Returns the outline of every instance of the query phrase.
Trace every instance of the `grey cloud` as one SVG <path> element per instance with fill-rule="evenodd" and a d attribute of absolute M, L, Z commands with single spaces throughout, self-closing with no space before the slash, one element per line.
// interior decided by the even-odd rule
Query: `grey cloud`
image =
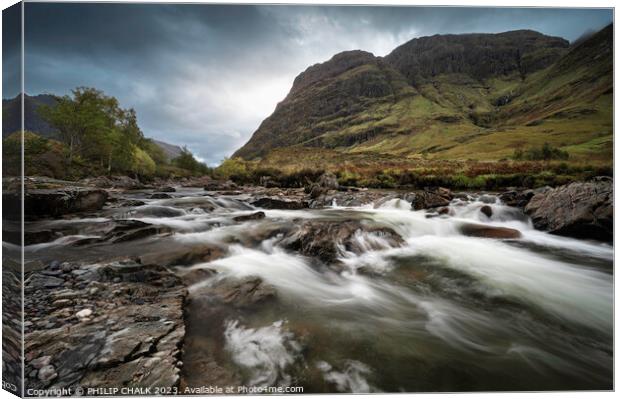
<path fill-rule="evenodd" d="M 606 10 L 483 8 L 353 7 L 202 5 L 26 3 L 26 91 L 31 94 L 46 92 L 65 94 L 79 85 L 93 86 L 117 97 L 124 106 L 136 108 L 141 127 L 148 136 L 188 147 L 212 165 L 242 145 L 288 92 L 295 76 L 312 64 L 325 61 L 338 51 L 364 49 L 383 56 L 395 47 L 414 37 L 442 33 L 493 32 L 527 28 L 573 40 L 588 29 L 597 29 L 612 21 L 612 11 Z"/>

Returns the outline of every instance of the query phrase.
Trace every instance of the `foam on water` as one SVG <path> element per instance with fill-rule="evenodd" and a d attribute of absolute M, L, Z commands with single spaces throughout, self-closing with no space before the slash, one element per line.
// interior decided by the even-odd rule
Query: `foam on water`
<path fill-rule="evenodd" d="M 301 346 L 296 342 L 292 333 L 287 331 L 282 320 L 277 321 L 268 326 L 256 328 L 248 328 L 241 326 L 238 320 L 229 320 L 226 324 L 224 335 L 226 342 L 226 349 L 231 355 L 234 362 L 245 369 L 251 376 L 248 384 L 252 386 L 268 387 L 273 386 L 289 386 L 291 382 L 291 377 L 286 370 L 294 364 L 301 351 Z"/>

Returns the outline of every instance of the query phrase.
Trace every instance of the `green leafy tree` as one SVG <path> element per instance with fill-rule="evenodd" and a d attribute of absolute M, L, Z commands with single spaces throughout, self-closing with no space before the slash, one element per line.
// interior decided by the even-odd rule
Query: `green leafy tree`
<path fill-rule="evenodd" d="M 209 173 L 210 169 L 204 164 L 195 159 L 195 158 L 191 152 L 187 147 L 183 147 L 180 155 L 173 160 L 173 165 L 191 172 L 195 174 L 205 174 Z"/>

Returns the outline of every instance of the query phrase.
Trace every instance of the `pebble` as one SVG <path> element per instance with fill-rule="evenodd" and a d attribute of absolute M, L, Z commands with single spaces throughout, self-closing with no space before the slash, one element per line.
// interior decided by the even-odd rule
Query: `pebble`
<path fill-rule="evenodd" d="M 92 315 L 93 311 L 90 309 L 84 309 L 76 313 L 76 317 L 79 319 L 83 319 L 88 317 Z"/>
<path fill-rule="evenodd" d="M 30 362 L 32 366 L 36 369 L 40 369 L 44 367 L 49 365 L 51 362 L 51 356 L 42 356 L 35 359 L 34 359 Z"/>
<path fill-rule="evenodd" d="M 56 378 L 57 374 L 55 369 L 52 365 L 48 365 L 43 367 L 39 370 L 38 375 L 39 379 L 44 382 L 48 382 Z"/>

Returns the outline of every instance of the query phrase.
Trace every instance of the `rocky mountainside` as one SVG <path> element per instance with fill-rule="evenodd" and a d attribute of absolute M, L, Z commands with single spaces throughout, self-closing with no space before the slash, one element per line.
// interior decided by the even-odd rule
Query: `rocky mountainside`
<path fill-rule="evenodd" d="M 365 51 L 349 51 L 338 54 L 328 61 L 310 67 L 296 78 L 290 91 L 271 116 L 264 120 L 248 142 L 232 156 L 248 159 L 266 158 L 275 150 L 321 147 L 342 155 L 379 154 L 409 158 L 464 159 L 499 159 L 511 156 L 516 149 L 538 146 L 548 143 L 569 152 L 572 158 L 607 158 L 611 155 L 613 74 L 611 53 L 612 25 L 572 46 L 564 39 L 526 30 L 491 34 L 438 35 L 414 39 L 400 46 L 385 57 L 376 57 Z"/>
<path fill-rule="evenodd" d="M 56 96 L 49 94 L 43 94 L 32 96 L 26 94 L 24 97 L 24 107 L 25 119 L 24 117 L 25 130 L 33 132 L 47 138 L 54 138 L 56 132 L 38 113 L 39 107 L 43 105 L 51 106 L 56 103 Z M 3 106 L 2 135 L 4 139 L 19 129 L 21 125 L 20 114 L 20 97 L 19 95 L 11 99 L 2 99 Z M 182 148 L 178 146 L 157 140 L 153 140 L 164 152 L 170 161 L 181 154 Z"/>
<path fill-rule="evenodd" d="M 45 137 L 52 137 L 55 133 L 53 128 L 46 123 L 39 115 L 37 111 L 41 105 L 54 105 L 56 102 L 54 95 L 44 94 L 34 96 L 24 95 L 24 107 L 25 119 L 24 117 L 25 130 L 36 132 Z M 19 95 L 11 99 L 3 99 L 3 109 L 2 132 L 3 138 L 20 129 L 21 125 L 20 111 L 21 103 Z"/>

